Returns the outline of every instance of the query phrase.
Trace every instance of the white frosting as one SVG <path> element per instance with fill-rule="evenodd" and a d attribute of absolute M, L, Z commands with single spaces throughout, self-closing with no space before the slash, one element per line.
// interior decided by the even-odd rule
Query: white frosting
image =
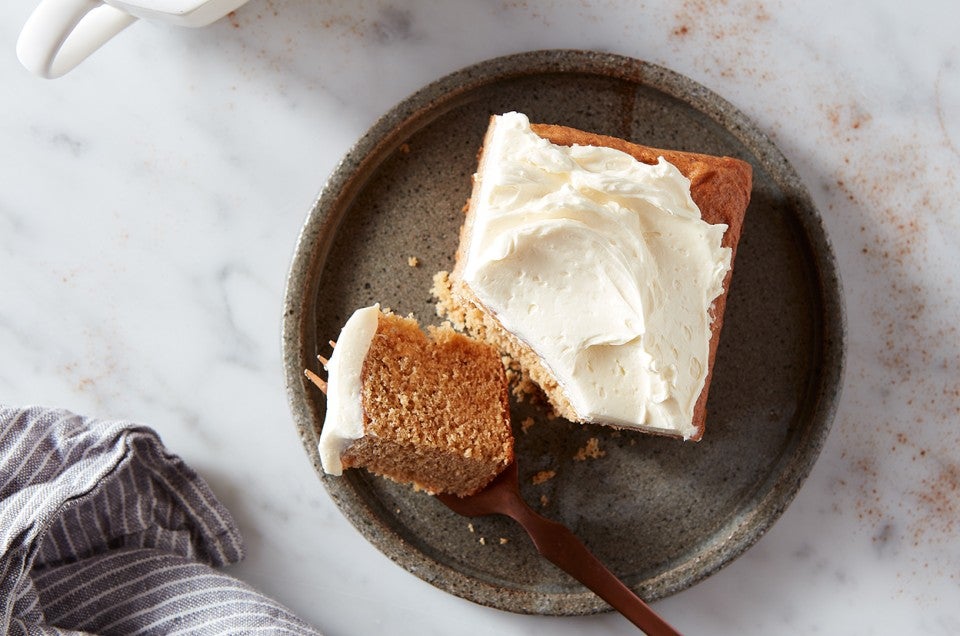
<path fill-rule="evenodd" d="M 555 145 L 531 132 L 527 117 L 517 112 L 497 117 L 483 152 L 483 167 L 472 200 L 474 216 L 462 277 L 481 303 L 510 331 L 536 351 L 581 420 L 662 431 L 688 438 L 697 431 L 692 422 L 694 406 L 704 386 L 708 367 L 710 324 L 709 308 L 722 290 L 722 281 L 730 266 L 731 250 L 720 246 L 726 226 L 706 224 L 691 197 L 689 180 L 661 157 L 657 165 L 647 165 L 618 150 L 603 147 Z"/>
<path fill-rule="evenodd" d="M 341 455 L 350 444 L 364 435 L 361 389 L 361 378 L 363 363 L 377 329 L 379 320 L 379 304 L 354 311 L 342 329 L 327 367 L 328 374 L 327 387 L 327 408 L 319 443 L 319 450 L 322 466 L 326 473 L 339 476 L 342 472 Z"/>

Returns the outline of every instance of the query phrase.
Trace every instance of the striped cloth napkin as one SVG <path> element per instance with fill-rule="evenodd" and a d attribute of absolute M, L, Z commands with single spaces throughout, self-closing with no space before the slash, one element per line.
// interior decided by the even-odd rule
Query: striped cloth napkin
<path fill-rule="evenodd" d="M 312 635 L 319 633 L 285 608 L 241 582 L 214 569 L 243 559 L 242 539 L 229 513 L 214 497 L 206 483 L 177 457 L 166 450 L 153 430 L 124 421 L 98 421 L 61 410 L 0 407 L 0 634 L 239 634 L 254 633 Z"/>

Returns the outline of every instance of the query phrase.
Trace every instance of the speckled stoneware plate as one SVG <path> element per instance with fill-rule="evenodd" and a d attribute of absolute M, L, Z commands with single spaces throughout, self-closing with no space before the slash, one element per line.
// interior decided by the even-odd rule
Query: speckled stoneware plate
<path fill-rule="evenodd" d="M 476 156 L 490 115 L 517 109 L 534 121 L 562 124 L 656 146 L 740 157 L 754 166 L 754 190 L 738 252 L 708 406 L 707 430 L 702 443 L 693 443 L 547 419 L 539 408 L 523 403 L 512 404 L 523 497 L 542 513 L 569 526 L 605 564 L 643 597 L 651 601 L 681 590 L 717 571 L 753 544 L 785 509 L 815 461 L 830 425 L 842 377 L 843 314 L 834 260 L 819 217 L 797 176 L 770 140 L 734 107 L 694 82 L 664 68 L 616 55 L 575 51 L 541 51 L 495 59 L 457 72 L 424 88 L 386 114 L 342 160 L 310 212 L 300 236 L 288 282 L 283 333 L 288 392 L 297 429 L 325 487 L 346 516 L 369 541 L 408 571 L 440 588 L 482 604 L 517 612 L 571 615 L 608 610 L 607 604 L 539 556 L 519 526 L 504 517 L 462 519 L 431 497 L 361 471 L 348 471 L 341 479 L 323 476 L 316 447 L 326 405 L 323 395 L 305 381 L 302 369 L 314 367 L 353 310 L 377 302 L 427 323 L 438 323 L 430 291 L 432 274 L 451 267 Z M 605 456 L 578 462 L 573 458 L 592 436 Z M 543 470 L 556 470 L 556 477 L 537 485 L 530 478 Z M 529 417 L 536 422 L 524 432 L 519 425 Z"/>

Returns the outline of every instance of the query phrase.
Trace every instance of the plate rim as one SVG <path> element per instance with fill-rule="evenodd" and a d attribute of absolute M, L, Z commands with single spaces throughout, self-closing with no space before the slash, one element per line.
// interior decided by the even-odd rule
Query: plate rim
<path fill-rule="evenodd" d="M 349 204 L 360 188 L 353 178 L 378 166 L 393 147 L 431 121 L 457 106 L 475 90 L 509 79 L 545 73 L 563 73 L 600 75 L 649 87 L 685 103 L 723 127 L 757 159 L 791 201 L 811 254 L 806 258 L 816 271 L 821 305 L 815 331 L 821 361 L 819 390 L 810 392 L 818 400 L 810 408 L 810 425 L 795 445 L 804 451 L 787 464 L 788 471 L 775 473 L 774 485 L 744 517 L 756 517 L 759 521 L 741 518 L 722 549 L 712 552 L 710 558 L 682 564 L 632 588 L 650 602 L 686 589 L 730 564 L 763 536 L 791 503 L 818 458 L 832 425 L 844 382 L 846 315 L 835 254 L 816 206 L 796 172 L 773 141 L 736 107 L 699 83 L 666 67 L 619 54 L 571 49 L 546 49 L 499 56 L 471 65 L 437 79 L 407 97 L 383 114 L 337 163 L 312 205 L 298 236 L 286 283 L 281 333 L 288 403 L 302 443 L 325 488 L 346 518 L 375 547 L 407 571 L 441 589 L 480 604 L 519 613 L 553 615 L 582 615 L 611 610 L 609 606 L 586 588 L 574 593 L 506 589 L 467 575 L 412 548 L 378 516 L 370 513 L 369 503 L 344 480 L 324 475 L 316 448 L 319 411 L 303 372 L 313 362 L 315 335 L 310 333 L 311 307 L 339 222 L 332 212 Z"/>

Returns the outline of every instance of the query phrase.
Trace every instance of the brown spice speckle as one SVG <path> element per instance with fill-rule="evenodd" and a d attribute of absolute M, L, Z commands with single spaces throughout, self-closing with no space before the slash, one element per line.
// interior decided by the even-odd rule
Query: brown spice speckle
<path fill-rule="evenodd" d="M 686 0 L 679 3 L 669 30 L 670 38 L 680 47 L 696 47 L 698 68 L 727 79 L 743 77 L 753 80 L 767 81 L 772 78 L 769 72 L 759 68 L 756 63 L 758 47 L 771 47 L 774 43 L 760 37 L 769 32 L 765 25 L 771 21 L 771 16 L 764 4 L 755 0 Z"/>

